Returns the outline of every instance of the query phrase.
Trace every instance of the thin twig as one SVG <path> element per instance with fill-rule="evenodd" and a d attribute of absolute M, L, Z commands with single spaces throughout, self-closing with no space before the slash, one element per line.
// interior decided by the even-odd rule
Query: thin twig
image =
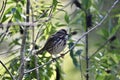
<path fill-rule="evenodd" d="M 88 57 L 89 59 L 88 46 L 88 34 L 86 34 L 85 39 L 85 53 L 86 65 L 86 77 L 85 75 L 86 79 L 87 80 L 89 80 L 89 73 L 88 75 L 89 71 L 89 61 Z M 86 19 L 86 33 L 88 30 L 89 25 L 88 27 L 87 25 L 87 17 Z M 87 16 L 87 14 L 85 15 Z"/>
<path fill-rule="evenodd" d="M 0 10 L 1 13 L 3 9 L 4 8 L 4 4 L 5 4 L 3 0 L 2 6 Z"/>
<path fill-rule="evenodd" d="M 0 59 L 0 62 L 2 65 L 6 70 L 9 74 L 13 80 L 16 80 L 12 74 L 4 64 Z"/>
<path fill-rule="evenodd" d="M 40 78 L 39 69 L 38 67 L 36 70 L 36 74 L 37 80 L 42 80 Z M 37 55 L 34 55 L 35 61 L 35 67 L 36 67 L 40 66 L 38 64 L 38 59 Z"/>
<path fill-rule="evenodd" d="M 105 44 L 106 46 L 107 44 L 108 43 L 110 39 L 109 39 L 103 43 L 91 56 L 88 58 L 90 59 L 97 54 L 97 52 L 104 48 Z"/>
<path fill-rule="evenodd" d="M 31 22 L 18 22 L 20 23 L 16 22 L 12 22 L 10 23 L 4 23 L 0 24 L 0 28 L 2 28 L 2 26 L 6 27 L 11 26 L 18 26 L 16 25 L 23 26 L 38 26 L 36 25 L 41 24 L 38 22 L 33 22 L 35 23 Z M 41 21 L 41 23 L 44 22 L 45 21 Z"/>
<path fill-rule="evenodd" d="M 2 12 L 0 16 L 0 19 L 2 19 L 3 14 L 5 10 L 7 2 L 7 0 L 5 0 L 4 7 L 2 8 Z"/>
<path fill-rule="evenodd" d="M 116 35 L 119 30 L 118 28 L 117 30 L 113 36 L 112 36 L 108 39 L 96 50 L 89 58 L 90 59 L 98 53 L 98 51 L 99 51 L 105 47 L 106 44 L 107 46 L 108 41 L 109 43 L 111 39 Z"/>
<path fill-rule="evenodd" d="M 5 55 L 3 54 L 9 53 L 20 50 L 20 48 L 18 48 L 16 49 L 10 50 L 1 52 L 0 55 Z"/>
<path fill-rule="evenodd" d="M 3 41 L 9 31 L 10 26 L 9 25 L 7 25 L 5 32 L 1 34 L 0 41 L 0 43 Z M 10 20 L 9 19 L 8 24 L 10 23 L 11 23 L 11 21 L 13 17 L 13 15 Z"/>
<path fill-rule="evenodd" d="M 51 60 L 49 61 L 44 64 L 32 69 L 24 72 L 24 74 L 31 72 L 39 68 L 43 68 L 42 67 L 51 63 L 52 63 L 53 60 Z"/>
<path fill-rule="evenodd" d="M 24 61 L 25 57 L 25 53 L 26 45 L 27 34 L 28 36 L 27 32 L 27 28 L 30 26 L 25 26 L 24 33 L 23 31 L 22 39 L 21 52 L 20 51 L 21 55 L 20 53 L 21 61 L 21 66 L 19 74 L 18 80 L 22 80 L 24 75 L 25 65 L 25 59 Z M 30 0 L 27 0 L 26 7 L 26 14 L 29 15 L 30 9 L 29 11 L 30 5 Z M 29 22 L 29 16 L 26 17 L 26 22 Z"/>
<path fill-rule="evenodd" d="M 35 29 L 33 25 L 32 30 L 32 39 L 33 47 L 31 51 L 32 53 L 32 50 L 36 49 L 35 48 L 35 44 L 34 40 L 35 36 L 34 37 L 35 33 Z M 39 66 L 38 65 L 38 59 L 36 55 L 34 55 L 35 61 L 35 67 Z M 40 80 L 39 71 L 39 69 L 36 69 L 36 74 L 37 80 Z M 32 22 L 34 22 L 33 13 L 33 9 L 31 5 L 31 8 L 32 18 Z"/>
<path fill-rule="evenodd" d="M 25 59 L 24 61 L 25 56 L 25 52 L 26 42 L 27 30 L 27 26 L 24 31 L 24 34 L 22 36 L 22 42 L 20 54 L 20 64 L 21 64 L 19 72 L 19 76 L 18 80 L 22 80 L 22 79 L 24 75 L 25 65 L 25 61 L 24 63 Z"/>
<path fill-rule="evenodd" d="M 37 34 L 33 43 L 31 43 L 35 45 L 37 41 L 37 40 L 42 33 L 41 32 L 41 28 L 45 25 L 41 25 L 38 30 Z M 28 57 L 30 57 L 34 49 L 34 46 L 33 46 L 29 53 Z"/>

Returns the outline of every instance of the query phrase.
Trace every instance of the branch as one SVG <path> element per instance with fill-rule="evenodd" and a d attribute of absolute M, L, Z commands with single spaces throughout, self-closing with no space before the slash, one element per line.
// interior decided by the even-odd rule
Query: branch
<path fill-rule="evenodd" d="M 3 0 L 2 6 L 0 10 L 1 13 L 4 7 L 4 2 Z"/>
<path fill-rule="evenodd" d="M 117 29 L 116 33 L 108 39 L 96 50 L 89 58 L 90 59 L 97 54 L 97 52 L 101 50 L 103 47 L 104 49 L 105 44 L 106 46 L 108 42 L 112 41 L 113 38 L 114 40 L 114 38 L 117 33 L 118 30 L 119 32 L 119 29 Z"/>
<path fill-rule="evenodd" d="M 3 14 L 5 10 L 7 2 L 7 0 L 5 0 L 5 4 L 3 0 L 4 7 L 3 4 L 0 12 L 2 11 L 1 16 L 0 14 L 0 19 L 2 19 Z"/>
<path fill-rule="evenodd" d="M 35 23 L 31 22 L 21 22 L 17 23 L 19 22 L 13 22 L 15 23 L 12 22 L 10 23 L 4 23 L 0 24 L 0 27 L 1 29 L 4 25 L 4 27 L 13 26 L 18 26 L 16 25 L 23 26 L 36 26 L 40 23 L 38 22 L 33 22 Z M 43 20 L 41 23 L 44 22 Z"/>
<path fill-rule="evenodd" d="M 89 59 L 87 58 L 89 58 L 88 45 L 88 34 L 86 34 L 85 37 L 85 53 L 86 65 L 86 73 L 85 77 L 86 75 L 86 80 L 89 80 L 89 73 L 88 75 L 89 71 L 88 68 L 89 70 Z M 87 23 L 88 20 L 87 15 L 86 13 L 86 30 L 85 31 L 87 32 L 89 27 L 91 26 L 88 26 L 88 21 Z"/>
<path fill-rule="evenodd" d="M 78 42 L 89 33 L 96 29 L 96 28 L 100 27 L 100 26 L 106 19 L 109 15 L 111 11 L 119 1 L 120 0 L 116 0 L 108 11 L 104 18 L 95 26 L 83 34 L 74 44 L 70 49 L 63 54 L 57 57 L 56 58 L 49 61 L 44 64 L 30 70 L 24 72 L 25 74 L 33 71 L 46 65 L 52 63 L 52 61 L 56 60 L 54 59 L 60 59 L 58 58 L 62 57 L 75 47 Z"/>
<path fill-rule="evenodd" d="M 97 54 L 97 52 L 104 48 L 105 44 L 106 46 L 107 44 L 108 43 L 110 39 L 109 39 L 103 43 L 91 56 L 88 58 L 90 59 Z"/>
<path fill-rule="evenodd" d="M 32 50 L 36 49 L 35 48 L 35 44 L 34 40 L 35 36 L 34 37 L 35 33 L 35 30 L 33 25 L 32 30 L 32 40 L 33 46 L 31 52 L 32 54 Z M 38 60 L 36 59 L 38 59 L 36 55 L 34 55 L 35 60 L 34 65 L 35 63 L 35 67 L 39 66 L 38 65 Z M 40 80 L 39 71 L 39 69 L 36 69 L 36 74 L 37 80 Z M 32 18 L 32 22 L 34 22 L 33 13 L 33 9 L 31 5 L 31 8 Z"/>
<path fill-rule="evenodd" d="M 22 42 L 20 54 L 20 62 L 21 66 L 20 64 L 19 76 L 18 80 L 22 80 L 24 74 L 25 66 L 25 61 L 24 63 L 25 59 L 24 61 L 25 53 L 26 42 L 27 32 L 27 26 L 24 31 L 24 34 L 22 36 Z"/>
<path fill-rule="evenodd" d="M 1 52 L 0 55 L 5 55 L 3 54 L 14 52 L 20 50 L 20 48 L 16 48 L 18 49 L 9 50 Z"/>
<path fill-rule="evenodd" d="M 4 64 L 0 59 L 0 62 L 2 65 L 6 70 L 9 74 L 13 80 L 16 80 L 13 76 L 12 74 Z"/>
<path fill-rule="evenodd" d="M 1 36 L 0 39 L 0 43 L 3 41 L 7 34 L 9 30 L 10 27 L 11 26 L 7 25 L 5 32 L 0 35 Z M 11 18 L 8 22 L 8 24 L 11 23 L 12 17 Z"/>
<path fill-rule="evenodd" d="M 25 65 L 25 59 L 24 61 L 25 57 L 25 52 L 26 46 L 27 32 L 27 28 L 30 26 L 25 26 L 24 33 L 23 31 L 22 39 L 21 52 L 20 51 L 21 55 L 20 53 L 21 60 L 20 64 L 21 62 L 21 66 L 19 75 L 18 80 L 22 80 L 24 75 Z M 29 11 L 30 7 L 30 0 L 27 0 L 26 5 L 26 14 L 29 15 L 30 9 Z M 26 16 L 26 22 L 29 22 L 29 16 Z"/>

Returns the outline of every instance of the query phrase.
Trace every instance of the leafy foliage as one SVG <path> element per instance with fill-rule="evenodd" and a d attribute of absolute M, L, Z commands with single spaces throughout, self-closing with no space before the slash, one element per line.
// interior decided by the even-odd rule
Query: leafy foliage
<path fill-rule="evenodd" d="M 29 2 L 25 0 L 2 0 L 7 2 L 6 4 L 3 2 L 3 6 L 6 8 L 1 8 L 0 17 L 1 17 L 0 22 L 0 30 L 1 28 L 0 37 L 0 49 L 2 49 L 3 44 L 1 43 L 4 43 L 8 42 L 8 50 L 6 47 L 5 51 L 8 51 L 3 55 L 7 56 L 8 60 L 5 64 L 10 72 L 16 80 L 17 79 L 18 79 L 20 75 L 20 69 L 23 64 L 21 64 L 21 55 L 20 53 L 22 48 L 21 45 L 25 45 L 24 54 L 25 69 L 23 70 L 26 72 L 35 68 L 38 66 L 44 65 L 37 70 L 37 69 L 34 70 L 24 74 L 23 79 L 26 80 L 36 79 L 40 78 L 42 80 L 48 80 L 53 79 L 64 80 L 64 73 L 62 67 L 61 68 L 61 63 L 63 63 L 63 59 L 58 59 L 56 60 L 58 61 L 47 64 L 45 64 L 51 60 L 51 55 L 50 55 L 46 52 L 43 53 L 43 54 L 36 57 L 34 54 L 35 50 L 39 48 L 42 48 L 44 43 L 48 38 L 51 34 L 55 33 L 58 29 L 65 27 L 65 28 L 69 28 L 69 38 L 68 42 L 69 56 L 71 59 L 74 66 L 77 70 L 78 72 L 80 68 L 81 76 L 85 77 L 83 79 L 87 78 L 84 74 L 88 73 L 90 77 L 89 79 L 92 80 L 119 80 L 120 78 L 120 67 L 119 69 L 120 63 L 120 54 L 119 56 L 120 50 L 119 51 L 120 45 L 120 37 L 119 33 L 120 29 L 120 20 L 119 5 L 112 9 L 112 11 L 109 15 L 107 12 L 110 8 L 114 2 L 115 1 L 111 1 L 107 0 L 106 1 L 100 0 L 76 0 L 78 4 L 77 5 L 73 2 L 71 5 L 70 2 L 67 6 L 63 6 L 63 2 L 59 2 L 59 0 L 52 0 L 48 1 L 40 0 L 30 0 L 30 6 L 28 10 L 30 11 L 30 14 L 26 14 L 26 9 L 27 11 L 26 4 Z M 86 32 L 86 31 L 91 29 L 96 23 L 100 23 L 101 19 L 102 20 L 107 13 L 108 17 L 102 24 L 98 25 L 100 28 L 88 33 L 88 39 L 87 38 L 83 38 L 80 42 L 75 43 L 79 38 L 81 34 Z M 10 75 L 7 70 L 1 72 L 0 74 L 1 78 L 3 80 L 14 80 Z M 29 21 L 33 23 L 35 23 L 35 25 L 31 25 L 27 26 L 26 35 L 24 35 L 25 30 L 26 26 L 26 19 L 27 15 L 29 17 Z M 26 36 L 26 44 L 22 44 L 22 39 L 23 35 Z M 65 8 L 69 5 L 71 6 L 69 11 L 68 12 Z M 77 35 L 72 34 L 72 31 L 78 31 Z M 87 58 L 86 51 L 85 52 L 87 46 L 88 50 L 88 56 Z M 89 66 L 86 70 L 87 61 Z M 105 4 L 105 2 L 110 3 L 112 4 Z M 87 26 L 90 22 L 91 26 Z M 89 43 L 84 43 L 86 42 L 87 39 Z M 69 65 L 65 64 L 66 66 L 70 67 Z M 1 25 L 1 24 L 5 24 L 6 25 Z M 88 46 L 84 45 L 88 44 Z M 74 48 L 70 48 L 74 46 Z M 1 66 L 0 70 L 2 70 Z M 79 9 L 76 8 L 78 7 Z M 2 54 L 1 52 L 0 55 Z M 74 74 L 73 72 L 72 75 Z"/>

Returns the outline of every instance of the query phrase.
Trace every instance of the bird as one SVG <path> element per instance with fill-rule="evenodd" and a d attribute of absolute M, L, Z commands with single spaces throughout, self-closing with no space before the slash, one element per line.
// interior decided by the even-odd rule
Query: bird
<path fill-rule="evenodd" d="M 66 43 L 68 39 L 68 35 L 66 30 L 65 29 L 61 29 L 49 37 L 44 46 L 44 47 L 36 52 L 37 56 L 39 54 L 41 54 L 45 51 L 49 52 L 50 54 L 55 56 L 61 52 L 63 51 L 66 46 Z"/>

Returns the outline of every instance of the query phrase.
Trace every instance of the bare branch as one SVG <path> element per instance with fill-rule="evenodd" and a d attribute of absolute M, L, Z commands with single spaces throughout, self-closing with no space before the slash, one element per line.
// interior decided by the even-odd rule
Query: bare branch
<path fill-rule="evenodd" d="M 35 30 L 33 26 L 32 29 L 32 39 L 33 47 L 31 51 L 32 54 L 32 50 L 36 49 L 35 48 L 35 44 L 34 40 L 35 36 L 34 37 L 35 33 Z M 34 63 L 35 65 L 36 68 L 38 65 L 38 60 L 36 59 L 38 59 L 36 55 L 34 55 L 35 61 Z M 40 80 L 39 73 L 39 69 L 36 69 L 36 74 L 37 80 Z M 33 13 L 33 9 L 31 5 L 31 8 L 32 18 L 32 22 L 34 22 Z"/>
<path fill-rule="evenodd" d="M 0 43 L 3 41 L 7 34 L 9 30 L 10 26 L 8 25 L 7 26 L 6 31 L 5 32 L 1 34 L 0 41 Z M 12 16 L 11 18 L 8 22 L 8 24 L 10 23 L 11 23 Z"/>
<path fill-rule="evenodd" d="M 34 22 L 13 22 L 15 23 L 12 22 L 10 23 L 4 23 L 0 24 L 0 28 L 2 28 L 4 25 L 4 27 L 13 26 L 19 25 L 20 26 L 37 26 L 39 24 L 36 22 L 32 23 Z M 42 20 L 42 22 L 43 22 L 43 21 Z"/>
<path fill-rule="evenodd" d="M 0 10 L 1 13 L 4 7 L 4 2 L 3 0 L 2 6 Z"/>
<path fill-rule="evenodd" d="M 0 13 L 2 10 L 1 16 L 0 14 L 0 19 L 2 19 L 3 14 L 5 10 L 7 2 L 7 0 L 5 0 L 5 3 L 3 0 L 3 5 L 5 6 L 2 6 Z"/>
<path fill-rule="evenodd" d="M 28 36 L 27 32 L 27 28 L 30 26 L 25 26 L 25 27 L 22 37 L 22 43 L 21 47 L 20 58 L 21 58 L 20 61 L 21 59 L 20 63 L 21 65 L 19 75 L 18 80 L 22 80 L 24 75 L 25 65 L 25 59 L 24 61 L 25 57 L 26 44 L 27 34 Z M 29 11 L 30 5 L 30 0 L 27 0 L 26 7 L 26 14 L 29 15 L 30 9 Z M 29 16 L 26 16 L 26 22 L 29 22 Z"/>
<path fill-rule="evenodd" d="M 51 63 L 52 63 L 53 60 L 51 60 L 49 61 L 44 64 L 32 69 L 24 72 L 24 74 L 31 72 L 39 68 L 43 68 L 42 67 Z"/>
<path fill-rule="evenodd" d="M 3 54 L 14 52 L 20 50 L 20 48 L 15 49 L 6 51 L 0 53 L 0 55 L 5 55 Z"/>
<path fill-rule="evenodd" d="M 104 48 L 105 46 L 105 44 L 106 46 L 109 41 L 110 43 L 110 41 L 116 34 L 119 30 L 118 28 L 116 32 L 116 33 L 108 39 L 96 50 L 89 58 L 90 59 L 97 54 L 97 52 Z"/>
<path fill-rule="evenodd" d="M 19 64 L 21 64 L 19 72 L 20 70 L 19 75 L 19 76 L 18 80 L 22 80 L 24 74 L 25 66 L 25 61 L 24 63 L 25 59 L 24 61 L 25 53 L 26 42 L 27 32 L 27 26 L 24 31 L 24 34 L 22 36 L 22 43 L 21 47 L 20 56 L 21 60 L 20 58 L 21 62 L 20 60 L 21 63 Z"/>
<path fill-rule="evenodd" d="M 13 80 L 16 80 L 12 74 L 5 65 L 0 59 L 0 62 L 2 65 L 6 70 L 9 74 Z"/>

